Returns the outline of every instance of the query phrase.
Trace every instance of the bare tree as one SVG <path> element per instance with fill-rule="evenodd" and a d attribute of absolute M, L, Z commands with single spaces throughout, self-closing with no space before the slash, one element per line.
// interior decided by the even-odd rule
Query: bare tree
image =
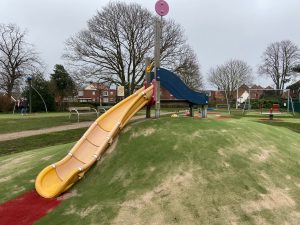
<path fill-rule="evenodd" d="M 0 79 L 1 87 L 9 97 L 10 97 L 15 86 L 21 81 L 23 77 L 29 74 L 37 68 L 40 63 L 37 54 L 33 48 L 33 46 L 27 43 L 25 39 L 26 35 L 26 31 L 21 31 L 17 25 L 11 24 L 7 25 L 3 24 L 0 24 Z"/>
<path fill-rule="evenodd" d="M 128 4 L 120 2 L 110 3 L 89 20 L 87 29 L 80 32 L 74 36 L 67 40 L 64 57 L 72 66 L 84 68 L 79 74 L 85 73 L 88 77 L 83 79 L 90 80 L 93 78 L 99 81 L 112 83 L 125 86 L 128 94 L 132 93 L 137 85 L 141 84 L 144 78 L 144 60 L 146 56 L 153 55 L 154 47 L 154 34 L 153 30 L 154 22 L 154 15 L 146 9 L 142 8 L 139 4 L 133 3 Z M 167 21 L 163 20 L 163 32 L 161 48 L 161 54 L 162 66 L 166 65 L 175 69 L 174 63 L 178 62 L 185 45 L 186 41 L 183 35 L 183 29 L 172 21 Z"/>
<path fill-rule="evenodd" d="M 202 73 L 201 75 L 199 63 L 196 55 L 192 49 L 188 46 L 186 46 L 185 51 L 184 50 L 182 54 L 180 54 L 179 63 L 178 61 L 177 65 L 173 71 L 178 74 L 185 84 L 189 87 L 194 90 L 199 90 L 203 88 L 204 87 L 203 82 Z"/>
<path fill-rule="evenodd" d="M 277 89 L 284 89 L 286 83 L 290 81 L 292 74 L 293 69 L 300 61 L 300 55 L 299 48 L 293 43 L 289 40 L 283 40 L 285 41 L 277 42 L 273 43 L 268 46 L 262 57 L 264 62 L 259 67 L 259 74 L 266 75 L 271 78 L 275 85 Z"/>
<path fill-rule="evenodd" d="M 245 62 L 241 60 L 236 60 L 232 59 L 225 63 L 226 64 L 216 66 L 216 68 L 211 68 L 209 74 L 209 82 L 220 90 L 224 91 L 226 96 L 226 100 L 230 102 L 233 98 L 233 94 L 234 90 L 238 90 L 236 89 L 243 84 L 245 84 L 250 83 L 253 78 L 252 77 L 252 70 L 250 66 Z"/>
<path fill-rule="evenodd" d="M 296 73 L 300 73 L 300 64 L 298 65 L 296 65 L 296 66 L 292 68 L 292 71 Z"/>

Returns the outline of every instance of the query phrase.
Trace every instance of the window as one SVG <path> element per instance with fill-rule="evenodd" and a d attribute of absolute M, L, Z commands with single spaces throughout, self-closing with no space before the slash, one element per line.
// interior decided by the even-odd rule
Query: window
<path fill-rule="evenodd" d="M 108 103 L 108 98 L 103 98 L 103 102 L 106 103 Z"/>
<path fill-rule="evenodd" d="M 108 91 L 103 91 L 102 95 L 104 96 L 108 96 Z"/>
<path fill-rule="evenodd" d="M 94 92 L 93 90 L 92 95 L 95 95 L 95 91 Z"/>
<path fill-rule="evenodd" d="M 81 96 L 79 97 L 84 96 L 84 92 L 83 91 L 79 91 L 78 94 L 78 96 Z"/>
<path fill-rule="evenodd" d="M 115 93 L 112 91 L 111 90 L 110 95 L 113 95 Z"/>

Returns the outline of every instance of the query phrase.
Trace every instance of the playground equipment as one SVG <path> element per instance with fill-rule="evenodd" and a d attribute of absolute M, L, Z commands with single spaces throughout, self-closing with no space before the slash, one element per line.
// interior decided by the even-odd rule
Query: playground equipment
<path fill-rule="evenodd" d="M 160 82 L 172 94 L 178 99 L 184 100 L 192 104 L 199 104 L 203 106 L 208 104 L 208 96 L 204 94 L 198 93 L 191 90 L 182 82 L 178 76 L 167 70 L 160 68 L 159 63 L 159 43 L 160 35 L 156 35 L 156 59 L 154 65 L 148 65 L 146 71 L 146 80 L 144 86 L 133 94 L 120 102 L 100 116 L 89 128 L 68 154 L 62 160 L 47 167 L 40 172 L 35 182 L 35 186 L 38 193 L 45 198 L 52 198 L 57 196 L 67 190 L 80 179 L 81 179 L 91 166 L 103 155 L 110 144 L 112 144 L 114 138 L 133 116 L 146 105 L 156 105 L 156 118 L 159 118 L 160 104 Z M 162 16 L 168 12 L 168 7 L 165 1 L 159 0 L 157 8 L 158 14 Z M 150 85 L 150 74 L 155 64 L 154 79 Z M 157 34 L 160 29 L 156 22 Z"/>
<path fill-rule="evenodd" d="M 113 107 L 97 119 L 90 127 L 67 155 L 60 161 L 47 167 L 41 171 L 36 180 L 35 185 L 37 192 L 42 196 L 46 198 L 52 198 L 57 196 L 68 189 L 77 181 L 82 178 L 85 173 L 95 162 L 101 158 L 108 146 L 112 143 L 114 138 L 124 126 L 125 126 L 132 116 L 152 100 L 153 89 L 153 85 L 147 88 L 144 87 L 140 89 L 135 93 L 122 101 Z"/>
<path fill-rule="evenodd" d="M 154 79 L 150 87 L 146 82 L 145 86 L 110 109 L 103 114 L 95 121 L 71 150 L 62 160 L 47 167 L 41 171 L 36 180 L 35 185 L 37 192 L 42 196 L 46 198 L 52 198 L 57 196 L 67 190 L 80 179 L 81 179 L 88 170 L 105 152 L 108 147 L 113 141 L 114 137 L 122 130 L 130 119 L 141 109 L 148 104 L 155 104 L 156 88 L 156 82 Z M 161 84 L 177 98 L 182 99 L 192 104 L 196 104 L 204 106 L 208 104 L 208 99 L 207 95 L 192 91 L 180 80 L 180 78 L 170 71 L 161 68 L 158 73 L 161 78 Z"/>
<path fill-rule="evenodd" d="M 292 97 L 291 99 L 290 90 L 288 89 L 249 89 L 249 95 L 245 102 L 243 106 L 243 113 L 244 115 L 249 113 L 252 112 L 263 115 L 269 115 L 270 113 L 270 108 L 272 108 L 273 114 L 283 114 L 285 113 L 295 115 L 294 111 L 294 105 Z M 260 98 L 256 101 L 257 105 L 259 101 L 259 106 L 256 106 L 257 111 L 253 110 L 253 101 L 251 98 L 251 92 L 258 92 L 256 91 L 263 93 L 264 95 L 268 95 L 269 94 L 270 96 L 265 98 Z M 267 100 L 268 98 L 272 99 L 267 101 L 269 103 L 264 103 L 264 99 Z M 273 92 L 274 96 L 272 96 Z"/>

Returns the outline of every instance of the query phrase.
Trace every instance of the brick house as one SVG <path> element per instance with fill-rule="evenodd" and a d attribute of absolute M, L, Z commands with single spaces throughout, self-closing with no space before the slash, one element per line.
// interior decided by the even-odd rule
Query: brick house
<path fill-rule="evenodd" d="M 175 100 L 176 98 L 167 90 L 162 87 L 161 86 L 160 96 L 161 100 Z"/>
<path fill-rule="evenodd" d="M 300 91 L 299 93 L 300 89 L 300 80 L 288 86 L 287 88 L 290 89 L 290 96 L 293 98 L 299 98 L 300 100 Z"/>
<path fill-rule="evenodd" d="M 115 103 L 116 101 L 117 91 L 114 89 L 112 89 L 102 84 L 98 84 L 94 83 L 92 84 L 90 84 L 84 88 L 78 91 L 78 101 L 80 102 L 84 102 L 103 103 Z"/>
<path fill-rule="evenodd" d="M 264 89 L 273 89 L 269 86 L 265 88 L 264 88 L 259 85 L 254 85 L 250 87 L 245 84 L 242 84 L 238 89 L 238 90 L 233 91 L 232 95 L 234 102 L 237 99 L 238 102 L 241 103 L 245 102 L 249 97 L 249 93 L 251 94 L 250 98 L 254 100 L 257 99 L 258 99 L 263 95 L 264 91 Z M 217 104 L 226 104 L 225 92 L 224 91 L 216 90 L 218 91 L 211 90 L 213 91 L 209 91 L 209 101 L 214 103 Z"/>

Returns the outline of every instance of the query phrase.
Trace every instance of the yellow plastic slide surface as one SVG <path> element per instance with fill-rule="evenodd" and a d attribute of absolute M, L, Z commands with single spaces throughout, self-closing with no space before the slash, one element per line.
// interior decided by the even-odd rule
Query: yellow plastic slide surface
<path fill-rule="evenodd" d="M 68 189 L 77 181 L 81 178 L 84 174 L 95 162 L 101 158 L 108 146 L 112 143 L 113 139 L 118 133 L 127 123 L 131 117 L 148 103 L 151 99 L 153 90 L 153 86 L 151 86 L 146 89 L 142 88 L 113 107 L 101 116 L 94 122 L 66 156 L 62 160 L 43 169 L 37 177 L 35 184 L 35 188 L 40 195 L 46 198 L 52 198 L 59 195 Z"/>

